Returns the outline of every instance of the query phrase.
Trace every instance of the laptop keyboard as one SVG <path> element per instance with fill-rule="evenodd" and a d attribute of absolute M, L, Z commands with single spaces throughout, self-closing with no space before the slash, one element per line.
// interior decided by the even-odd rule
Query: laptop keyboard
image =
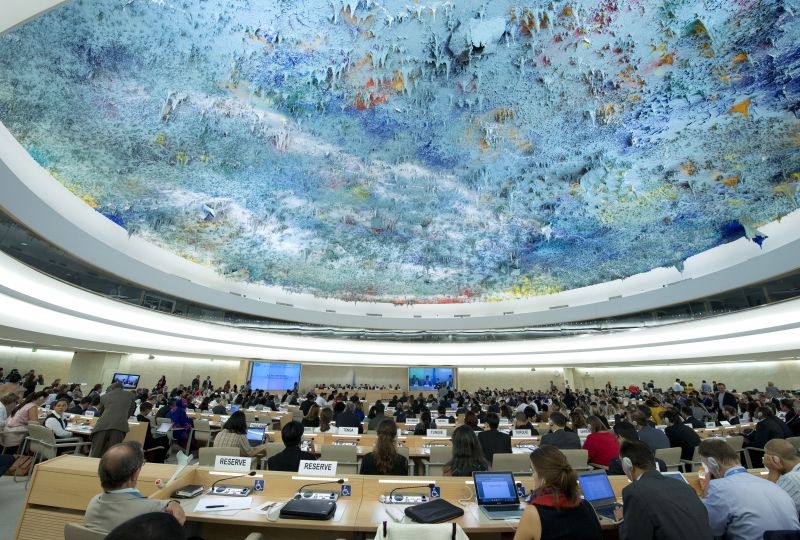
<path fill-rule="evenodd" d="M 519 510 L 520 506 L 519 504 L 506 504 L 508 505 L 485 506 L 484 508 L 489 512 L 507 512 L 512 511 Z"/>

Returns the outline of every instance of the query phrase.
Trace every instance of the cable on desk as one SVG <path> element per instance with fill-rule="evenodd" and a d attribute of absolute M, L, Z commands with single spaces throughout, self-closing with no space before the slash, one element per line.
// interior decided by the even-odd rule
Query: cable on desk
<path fill-rule="evenodd" d="M 278 511 L 287 503 L 285 502 L 282 503 L 277 503 L 271 508 L 268 511 L 265 515 L 266 519 L 271 522 L 278 522 L 278 516 L 273 514 L 276 510 Z"/>
<path fill-rule="evenodd" d="M 465 488 L 468 492 L 468 496 L 467 497 L 458 499 L 458 503 L 462 506 L 466 506 L 472 501 L 475 496 L 472 490 L 469 488 L 465 486 Z"/>

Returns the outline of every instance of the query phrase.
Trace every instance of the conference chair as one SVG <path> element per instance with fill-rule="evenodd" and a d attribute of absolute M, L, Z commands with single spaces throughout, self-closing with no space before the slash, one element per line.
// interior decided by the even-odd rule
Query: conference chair
<path fill-rule="evenodd" d="M 415 470 L 415 465 L 414 460 L 410 458 L 409 451 L 408 447 L 402 446 L 404 447 L 396 447 L 397 453 L 405 458 L 407 462 L 408 472 L 408 476 L 414 476 Z"/>
<path fill-rule="evenodd" d="M 800 451 L 800 437 L 789 437 L 785 439 L 792 444 Z"/>
<path fill-rule="evenodd" d="M 213 467 L 216 456 L 230 456 L 239 457 L 240 455 L 239 449 L 235 447 L 201 447 L 199 450 L 199 466 L 208 467 Z"/>
<path fill-rule="evenodd" d="M 492 466 L 492 470 L 501 471 L 511 471 L 516 476 L 532 476 L 532 467 L 529 453 L 512 454 L 500 453 L 493 454 Z"/>
<path fill-rule="evenodd" d="M 129 430 L 124 439 L 124 441 L 135 441 L 140 443 L 144 447 L 146 437 L 146 433 L 150 426 L 149 422 L 144 422 L 130 423 L 129 421 Z"/>
<path fill-rule="evenodd" d="M 682 459 L 680 460 L 683 465 L 683 472 L 688 472 L 693 471 L 695 467 L 700 468 L 701 462 L 699 452 L 699 446 L 695 447 L 693 455 L 691 459 L 689 460 Z"/>
<path fill-rule="evenodd" d="M 800 531 L 784 530 L 773 530 L 771 531 L 765 531 L 763 535 L 763 540 L 800 540 Z"/>
<path fill-rule="evenodd" d="M 672 447 L 668 448 L 657 449 L 655 452 L 655 458 L 663 460 L 665 462 L 668 471 L 678 471 L 683 469 L 684 463 L 681 462 L 681 457 L 682 447 Z"/>
<path fill-rule="evenodd" d="M 213 435 L 210 424 L 209 419 L 196 419 L 194 422 L 194 438 L 199 443 L 205 443 L 201 445 L 208 447 L 213 444 Z"/>
<path fill-rule="evenodd" d="M 357 450 L 356 446 L 332 445 L 323 445 L 320 450 L 320 460 L 325 461 L 335 461 L 338 463 L 337 468 L 337 474 L 358 474 L 358 467 Z"/>
<path fill-rule="evenodd" d="M 6 453 L 7 449 L 10 449 L 10 452 L 24 444 L 29 433 L 27 426 L 23 426 L 15 428 L 7 428 L 3 430 L 0 430 L 0 442 L 3 448 L 2 453 Z"/>
<path fill-rule="evenodd" d="M 443 476 L 443 467 L 452 457 L 452 446 L 433 446 L 429 449 L 430 451 L 429 460 L 424 463 L 425 471 L 425 476 Z"/>
<path fill-rule="evenodd" d="M 107 535 L 107 533 L 88 528 L 78 523 L 66 523 L 64 527 L 64 540 L 104 540 Z"/>
<path fill-rule="evenodd" d="M 91 442 L 82 440 L 76 437 L 72 438 L 57 440 L 54 431 L 46 427 L 31 423 L 28 427 L 29 434 L 26 439 L 27 443 L 27 450 L 33 454 L 33 463 L 35 464 L 41 461 L 54 458 L 58 455 L 58 450 L 68 449 L 72 449 L 75 454 L 80 454 L 80 448 L 91 446 Z M 26 481 L 26 483 L 32 473 L 33 467 L 30 467 Z"/>
<path fill-rule="evenodd" d="M 262 469 L 267 470 L 268 468 L 267 462 L 269 458 L 279 453 L 284 450 L 285 446 L 281 443 L 267 443 L 267 447 L 266 454 L 262 459 L 261 466 Z"/>
<path fill-rule="evenodd" d="M 593 467 L 589 466 L 588 461 L 588 451 L 584 449 L 559 449 L 564 455 L 572 468 L 577 471 L 586 470 L 593 470 Z"/>
<path fill-rule="evenodd" d="M 744 453 L 745 461 L 747 469 L 753 469 L 753 458 L 758 456 L 759 460 L 757 462 L 763 462 L 763 456 L 765 452 L 764 448 L 752 447 L 744 447 Z M 763 464 L 758 466 L 763 468 Z"/>

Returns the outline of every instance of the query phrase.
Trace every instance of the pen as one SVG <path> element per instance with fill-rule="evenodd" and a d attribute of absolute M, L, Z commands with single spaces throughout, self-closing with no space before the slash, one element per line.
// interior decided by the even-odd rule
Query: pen
<path fill-rule="evenodd" d="M 205 507 L 208 508 L 223 508 L 227 506 L 225 505 L 209 505 Z"/>

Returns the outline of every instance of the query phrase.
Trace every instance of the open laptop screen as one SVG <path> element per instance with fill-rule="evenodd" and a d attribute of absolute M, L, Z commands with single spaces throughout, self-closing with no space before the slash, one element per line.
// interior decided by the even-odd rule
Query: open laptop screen
<path fill-rule="evenodd" d="M 591 503 L 612 500 L 616 498 L 607 475 L 604 471 L 598 473 L 594 473 L 580 474 L 578 478 L 585 499 Z"/>
<path fill-rule="evenodd" d="M 263 444 L 265 432 L 265 428 L 261 427 L 248 427 L 247 434 L 248 443 L 258 445 Z"/>
<path fill-rule="evenodd" d="M 477 501 L 478 505 L 486 506 L 499 505 L 518 504 L 519 500 L 512 472 L 479 472 L 475 471 L 473 475 Z"/>

